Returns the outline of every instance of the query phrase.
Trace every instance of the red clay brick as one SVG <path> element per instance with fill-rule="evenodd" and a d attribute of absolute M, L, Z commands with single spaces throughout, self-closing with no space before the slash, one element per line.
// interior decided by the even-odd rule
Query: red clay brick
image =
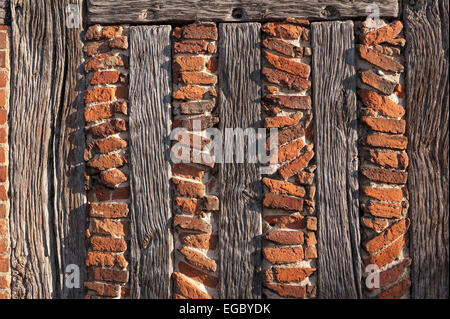
<path fill-rule="evenodd" d="M 407 172 L 400 171 L 396 170 L 380 168 L 368 167 L 362 167 L 360 170 L 361 174 L 370 180 L 377 182 L 391 183 L 396 184 L 405 184 L 407 181 Z"/>
<path fill-rule="evenodd" d="M 406 232 L 409 222 L 407 219 L 403 219 L 398 222 L 394 224 L 375 237 L 365 243 L 363 243 L 363 247 L 371 254 L 375 253 L 381 249 L 385 246 L 388 245 L 401 236 Z"/>
<path fill-rule="evenodd" d="M 288 39 L 292 40 L 299 39 L 302 33 L 303 29 L 301 26 L 287 24 L 281 23 L 267 23 L 262 26 L 261 30 L 269 36 L 278 37 L 282 39 Z"/>
<path fill-rule="evenodd" d="M 98 295 L 108 297 L 118 297 L 120 292 L 120 286 L 118 285 L 113 285 L 104 283 L 96 282 L 85 282 L 85 287 L 90 290 L 95 291 Z"/>
<path fill-rule="evenodd" d="M 374 264 L 381 268 L 393 261 L 399 257 L 403 248 L 405 241 L 404 236 L 402 236 L 389 246 L 379 252 L 379 253 L 365 259 L 364 262 L 366 266 L 370 264 Z"/>
<path fill-rule="evenodd" d="M 301 47 L 297 47 L 290 43 L 276 38 L 267 38 L 262 41 L 262 43 L 263 47 L 282 54 L 289 57 L 301 57 L 302 55 L 302 49 Z"/>
<path fill-rule="evenodd" d="M 0 289 L 9 289 L 10 287 L 10 282 L 6 277 L 6 275 L 0 275 Z"/>
<path fill-rule="evenodd" d="M 204 41 L 180 41 L 174 43 L 174 53 L 179 53 L 200 54 L 205 54 L 209 53 L 208 50 L 208 42 Z"/>
<path fill-rule="evenodd" d="M 123 165 L 123 161 L 122 157 L 116 154 L 106 154 L 108 155 L 103 155 L 99 157 L 88 162 L 87 165 L 89 167 L 95 168 L 101 171 L 112 168 L 115 168 Z"/>
<path fill-rule="evenodd" d="M 374 218 L 366 217 L 362 217 L 361 220 L 361 222 L 364 226 L 365 227 L 378 233 L 384 230 L 388 225 L 388 224 L 387 220 L 383 219 Z"/>
<path fill-rule="evenodd" d="M 203 201 L 198 199 L 192 198 L 175 197 L 175 203 L 180 210 L 181 212 L 193 215 L 198 215 L 202 213 L 203 203 Z"/>
<path fill-rule="evenodd" d="M 90 82 L 91 85 L 110 84 L 113 84 L 118 82 L 120 73 L 121 72 L 113 70 L 115 71 L 101 71 L 103 72 L 98 71 L 94 73 L 92 78 Z"/>
<path fill-rule="evenodd" d="M 376 298 L 379 299 L 399 299 L 403 296 L 404 296 L 409 287 L 411 283 L 409 279 L 405 279 L 379 294 Z"/>
<path fill-rule="evenodd" d="M 180 73 L 181 77 L 181 81 L 185 84 L 189 84 L 206 85 L 212 85 L 216 83 L 217 81 L 217 76 L 203 72 L 182 72 Z"/>
<path fill-rule="evenodd" d="M 390 71 L 399 73 L 404 71 L 403 65 L 391 58 L 385 55 L 378 52 L 372 48 L 366 45 L 359 45 L 358 50 L 360 57 L 370 63 L 377 66 L 386 71 Z"/>
<path fill-rule="evenodd" d="M 215 106 L 215 101 L 210 100 L 207 100 L 203 101 L 196 101 L 184 102 L 180 104 L 181 113 L 190 115 L 191 114 L 202 114 L 206 112 L 209 112 L 213 110 Z"/>
<path fill-rule="evenodd" d="M 109 267 L 117 265 L 118 266 L 122 269 L 124 269 L 127 267 L 128 263 L 123 256 L 119 255 L 116 255 L 112 253 L 96 252 L 88 251 L 85 263 L 87 267 L 94 266 L 100 266 L 104 267 L 107 266 Z"/>
<path fill-rule="evenodd" d="M 300 231 L 283 231 L 273 230 L 268 233 L 264 238 L 273 242 L 283 245 L 296 245 L 303 244 L 304 240 L 304 233 Z"/>
<path fill-rule="evenodd" d="M 202 234 L 182 233 L 178 236 L 182 244 L 191 247 L 201 249 L 215 250 L 217 246 L 218 238 L 216 235 Z"/>
<path fill-rule="evenodd" d="M 112 87 L 98 87 L 100 88 L 96 88 L 89 90 L 88 89 L 85 93 L 85 103 L 87 104 L 92 103 L 105 102 L 112 101 L 115 97 L 116 88 Z"/>
<path fill-rule="evenodd" d="M 275 284 L 269 283 L 265 283 L 264 286 L 282 297 L 290 298 L 304 298 L 306 294 L 306 288 L 305 286 L 293 285 Z"/>
<path fill-rule="evenodd" d="M 280 228 L 295 229 L 299 229 L 304 228 L 306 224 L 306 220 L 303 216 L 297 215 L 280 215 L 276 216 L 265 216 L 264 219 L 267 223 L 272 226 L 276 226 Z"/>
<path fill-rule="evenodd" d="M 305 189 L 302 187 L 289 182 L 281 181 L 267 178 L 263 178 L 263 182 L 269 189 L 271 193 L 278 194 L 285 194 L 302 197 L 305 196 Z"/>
<path fill-rule="evenodd" d="M 264 96 L 263 101 L 264 104 L 272 107 L 276 107 L 292 109 L 301 110 L 307 110 L 311 109 L 311 96 L 303 96 L 281 95 L 273 95 L 271 94 Z"/>
<path fill-rule="evenodd" d="M 273 268 L 275 274 L 275 278 L 278 282 L 283 283 L 295 283 L 293 282 L 299 283 L 306 279 L 309 276 L 317 269 L 313 268 L 280 268 L 277 267 Z"/>
<path fill-rule="evenodd" d="M 265 127 L 268 128 L 279 128 L 297 124 L 301 118 L 301 114 L 295 114 L 292 116 L 287 116 L 267 117 L 265 119 Z"/>
<path fill-rule="evenodd" d="M 91 277 L 92 280 L 97 281 L 104 281 L 113 282 L 126 283 L 128 280 L 128 271 L 124 270 L 107 269 L 101 268 L 89 268 L 89 273 Z"/>
<path fill-rule="evenodd" d="M 102 173 L 101 176 L 101 181 L 107 186 L 115 188 L 116 187 L 120 184 L 123 183 L 128 180 L 127 176 L 120 170 L 116 169 L 112 169 Z"/>
<path fill-rule="evenodd" d="M 124 57 L 117 55 L 107 54 L 103 54 L 94 57 L 88 60 L 85 67 L 85 71 L 87 72 L 99 70 L 104 69 L 109 69 L 119 67 L 124 67 L 125 65 Z"/>
<path fill-rule="evenodd" d="M 376 217 L 387 218 L 399 218 L 402 214 L 402 205 L 400 204 L 394 203 L 380 202 L 376 202 L 372 201 L 367 205 L 363 206 L 364 210 L 368 213 Z"/>
<path fill-rule="evenodd" d="M 299 76 L 305 79 L 309 78 L 310 70 L 309 65 L 276 55 L 266 51 L 264 55 L 268 62 L 270 64 L 277 69 Z"/>
<path fill-rule="evenodd" d="M 411 258 L 407 258 L 407 259 L 392 267 L 384 271 L 380 272 L 380 287 L 385 287 L 391 284 L 396 282 L 404 275 L 407 268 L 411 263 L 412 262 Z"/>
<path fill-rule="evenodd" d="M 118 49 L 127 50 L 128 48 L 128 38 L 125 36 L 117 36 L 109 41 L 108 44 L 111 49 Z"/>
<path fill-rule="evenodd" d="M 391 133 L 404 133 L 406 128 L 406 121 L 404 120 L 377 118 L 365 116 L 363 116 L 360 120 L 373 130 L 375 131 Z"/>
<path fill-rule="evenodd" d="M 190 248 L 184 247 L 180 250 L 180 252 L 185 258 L 188 263 L 202 270 L 210 272 L 215 272 L 217 268 L 216 262 L 212 259 L 207 257 L 203 254 Z"/>
<path fill-rule="evenodd" d="M 303 260 L 304 255 L 303 254 L 303 247 L 288 247 L 286 248 L 264 248 L 263 251 L 264 257 L 270 262 L 274 264 L 282 264 L 295 263 Z"/>
<path fill-rule="evenodd" d="M 208 72 L 213 73 L 217 72 L 218 68 L 218 59 L 215 57 L 211 57 L 208 61 L 206 65 L 206 68 Z"/>
<path fill-rule="evenodd" d="M 112 219 L 91 219 L 92 233 L 96 234 L 116 236 L 123 236 L 127 235 L 127 226 L 123 221 Z"/>
<path fill-rule="evenodd" d="M 212 230 L 212 226 L 208 223 L 200 219 L 196 218 L 178 215 L 176 215 L 173 219 L 173 227 L 176 228 L 178 227 L 184 230 L 189 230 L 198 231 L 206 233 L 210 233 Z"/>
<path fill-rule="evenodd" d="M 387 95 L 389 95 L 393 93 L 397 85 L 395 82 L 391 81 L 388 80 L 383 77 L 376 74 L 372 71 L 371 70 L 367 70 L 360 73 L 360 76 L 362 83 L 366 84 L 374 88 Z"/>
<path fill-rule="evenodd" d="M 92 217 L 115 218 L 123 218 L 128 216 L 129 209 L 128 208 L 128 204 L 124 203 L 106 203 L 90 202 L 89 205 L 89 215 Z"/>
<path fill-rule="evenodd" d="M 91 106 L 84 109 L 84 114 L 86 122 L 90 122 L 111 118 L 114 114 L 113 106 L 109 103 L 105 103 L 107 104 L 100 104 Z"/>
<path fill-rule="evenodd" d="M 179 72 L 188 71 L 201 71 L 205 68 L 205 64 L 206 62 L 204 57 L 198 56 L 179 56 L 174 59 L 174 67 L 176 71 L 181 71 Z"/>
<path fill-rule="evenodd" d="M 376 147 L 382 147 L 396 149 L 403 150 L 407 148 L 408 140 L 406 136 L 396 135 L 390 135 L 382 133 L 371 133 L 363 139 L 364 143 L 369 146 Z"/>
<path fill-rule="evenodd" d="M 89 42 L 85 43 L 84 47 L 84 51 L 88 56 L 92 56 L 109 52 L 111 50 L 106 41 L 97 41 L 93 42 Z"/>
<path fill-rule="evenodd" d="M 122 35 L 123 30 L 122 26 L 104 26 L 101 31 L 101 35 L 103 39 L 111 39 Z"/>
<path fill-rule="evenodd" d="M 284 195 L 279 195 L 268 193 L 267 192 L 264 197 L 263 205 L 266 207 L 291 211 L 301 211 L 303 208 L 303 199 L 301 199 Z"/>
<path fill-rule="evenodd" d="M 92 134 L 93 139 L 94 138 L 104 138 L 110 135 L 126 131 L 126 123 L 124 120 L 120 119 L 113 119 L 111 120 L 106 122 L 95 126 L 89 129 L 89 133 Z"/>
<path fill-rule="evenodd" d="M 311 159 L 312 159 L 314 155 L 314 151 L 307 151 L 307 152 L 297 158 L 290 163 L 282 167 L 279 172 L 280 172 L 281 176 L 286 180 L 290 177 L 294 175 L 306 167 Z"/>
<path fill-rule="evenodd" d="M 361 34 L 361 39 L 362 43 L 366 44 L 371 45 L 379 44 L 393 39 L 400 33 L 403 28 L 401 21 L 397 21 L 393 23 L 369 32 L 365 34 Z"/>
<path fill-rule="evenodd" d="M 126 140 L 120 138 L 114 137 L 110 137 L 110 138 L 103 140 L 99 141 L 95 141 L 94 145 L 95 145 L 97 151 L 101 154 L 103 154 L 115 151 L 127 147 L 128 144 Z"/>
<path fill-rule="evenodd" d="M 190 299 L 212 299 L 212 297 L 208 294 L 197 287 L 192 281 L 188 279 L 188 277 L 182 274 L 177 272 L 173 272 L 172 275 L 173 280 L 174 278 L 175 285 L 183 296 Z"/>
<path fill-rule="evenodd" d="M 173 98 L 177 100 L 198 100 L 202 99 L 206 92 L 207 91 L 203 88 L 198 86 L 191 85 L 187 85 L 180 88 L 175 92 L 173 94 Z"/>
<path fill-rule="evenodd" d="M 265 77 L 267 81 L 271 83 L 276 84 L 287 89 L 298 91 L 308 90 L 311 86 L 311 82 L 299 76 L 275 69 L 266 67 L 262 67 L 262 73 Z"/>
<path fill-rule="evenodd" d="M 3 272 L 9 272 L 10 268 L 10 260 L 9 256 L 0 256 L 0 273 Z"/>
<path fill-rule="evenodd" d="M 181 260 L 178 264 L 178 268 L 179 272 L 192 279 L 208 287 L 214 288 L 217 286 L 218 282 L 218 278 L 209 274 L 203 272 L 192 267 L 188 264 L 182 261 Z"/>
<path fill-rule="evenodd" d="M 216 40 L 218 39 L 218 33 L 216 25 L 213 23 L 195 23 L 183 27 L 183 36 L 185 39 Z"/>
<path fill-rule="evenodd" d="M 205 187 L 202 183 L 198 183 L 187 181 L 181 180 L 176 178 L 172 178 L 172 182 L 174 183 L 177 190 L 179 194 L 183 196 L 194 197 L 201 197 L 205 195 Z"/>
<path fill-rule="evenodd" d="M 8 177 L 8 170 L 7 166 L 0 166 L 0 182 L 4 182 L 7 181 Z"/>
<path fill-rule="evenodd" d="M 100 251 L 119 252 L 123 252 L 127 249 L 127 245 L 124 239 L 122 238 L 100 237 L 102 236 L 92 236 L 90 239 L 91 246 L 94 251 Z"/>
<path fill-rule="evenodd" d="M 364 195 L 380 200 L 393 201 L 399 202 L 403 200 L 403 194 L 401 189 L 399 188 L 392 188 L 370 187 L 361 187 L 362 191 Z"/>
<path fill-rule="evenodd" d="M 289 144 L 281 146 L 278 148 L 278 152 L 270 159 L 270 163 L 280 163 L 280 164 L 293 159 L 297 157 L 305 145 L 305 144 L 302 139 L 299 139 Z"/>
<path fill-rule="evenodd" d="M 372 108 L 373 110 L 377 111 L 382 115 L 392 117 L 401 117 L 405 114 L 405 110 L 403 107 L 389 99 L 389 97 L 381 96 L 375 92 L 368 90 L 361 90 L 357 92 L 361 98 L 362 102 L 368 107 Z"/>

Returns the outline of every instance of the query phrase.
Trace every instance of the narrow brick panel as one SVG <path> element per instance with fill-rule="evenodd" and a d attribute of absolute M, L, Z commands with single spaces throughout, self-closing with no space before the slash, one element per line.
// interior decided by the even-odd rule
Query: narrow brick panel
<path fill-rule="evenodd" d="M 127 155 L 129 138 L 128 125 L 128 26 L 105 26 L 95 25 L 88 28 L 85 36 L 84 51 L 86 55 L 85 68 L 87 87 L 84 97 L 85 107 L 84 111 L 86 139 L 85 159 L 86 163 L 85 186 L 88 193 L 88 228 L 86 232 L 89 244 L 86 259 L 89 277 L 85 285 L 87 291 L 86 298 L 123 298 L 129 296 L 128 279 L 128 271 L 129 225 L 129 169 Z"/>
<path fill-rule="evenodd" d="M 218 231 L 217 214 L 219 207 L 217 174 L 214 170 L 215 160 L 209 153 L 211 139 L 203 136 L 207 129 L 216 127 L 221 118 L 212 115 L 217 113 L 217 48 L 218 30 L 215 23 L 205 22 L 190 24 L 175 28 L 172 33 L 172 46 L 174 54 L 172 58 L 172 100 L 173 108 L 172 129 L 182 129 L 180 137 L 173 136 L 172 155 L 176 153 L 180 146 L 188 151 L 188 155 L 177 157 L 184 160 L 178 163 L 172 162 L 172 180 L 174 216 L 172 225 L 174 230 L 174 260 L 172 277 L 174 285 L 173 298 L 209 299 L 218 297 L 217 287 L 218 283 L 217 236 Z M 201 158 L 203 153 L 208 160 Z"/>
<path fill-rule="evenodd" d="M 397 271 L 398 267 L 403 264 L 401 273 L 388 280 L 380 280 L 380 288 L 366 287 L 363 277 L 364 292 L 363 298 L 400 298 L 409 296 L 409 280 L 404 278 L 409 274 L 405 271 L 409 265 L 409 253 L 403 238 L 409 227 L 409 221 L 407 217 L 408 203 L 408 192 L 406 186 L 408 175 L 408 156 L 405 151 L 409 142 L 405 135 L 406 123 L 404 118 L 406 109 L 402 86 L 404 84 L 401 54 L 395 55 L 389 53 L 397 50 L 402 53 L 405 42 L 403 38 L 403 24 L 399 21 L 388 23 L 380 20 L 378 26 L 372 19 L 368 19 L 355 28 L 362 44 L 359 48 L 357 62 L 359 74 L 358 90 L 361 103 L 359 108 L 360 162 L 360 185 L 362 220 L 361 236 L 362 256 L 366 266 L 372 263 L 381 268 L 380 278 Z"/>
<path fill-rule="evenodd" d="M 8 124 L 9 102 L 9 78 L 10 74 L 9 53 L 9 28 L 6 26 L 0 26 L 0 133 L 0 222 L 0 299 L 9 299 L 11 295 L 9 287 L 11 279 L 10 262 L 10 255 L 11 251 L 10 246 L 9 219 L 9 200 L 7 194 L 9 188 L 8 173 L 8 162 L 9 152 L 8 137 L 9 129 Z"/>
<path fill-rule="evenodd" d="M 263 296 L 270 298 L 316 298 L 316 276 L 314 272 L 317 262 L 316 242 L 308 241 L 309 245 L 304 241 L 305 235 L 309 238 L 315 237 L 315 232 L 308 230 L 305 215 L 315 215 L 315 185 L 308 183 L 314 179 L 315 160 L 312 130 L 313 124 L 310 85 L 311 51 L 309 35 L 310 31 L 309 22 L 305 20 L 288 19 L 279 23 L 267 23 L 261 27 L 263 34 L 263 69 L 262 73 L 264 82 L 262 105 L 265 128 L 278 128 L 278 145 L 270 146 L 270 136 L 267 141 L 267 149 L 277 151 L 268 163 L 263 164 L 268 171 L 267 176 L 263 178 L 264 189 L 263 206 L 264 225 L 263 244 L 263 269 L 264 273 Z M 297 176 L 309 173 L 310 179 L 302 179 Z M 290 215 L 280 216 L 280 212 Z"/>

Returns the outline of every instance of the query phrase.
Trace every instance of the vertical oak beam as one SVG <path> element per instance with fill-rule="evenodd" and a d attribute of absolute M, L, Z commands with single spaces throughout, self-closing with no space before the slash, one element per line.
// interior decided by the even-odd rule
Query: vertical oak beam
<path fill-rule="evenodd" d="M 130 38 L 130 110 L 129 117 L 130 143 L 130 165 L 131 203 L 130 209 L 131 219 L 131 264 L 130 281 L 132 298 L 170 298 L 171 291 L 170 284 L 170 274 L 172 269 L 171 258 L 171 252 L 173 244 L 173 238 L 170 230 L 171 224 L 169 164 L 168 153 L 170 147 L 169 143 L 171 75 L 170 25 L 154 26 L 131 27 Z"/>
<path fill-rule="evenodd" d="M 359 248 L 360 238 L 358 200 L 357 123 L 356 77 L 353 21 L 313 23 L 311 28 L 312 50 L 313 107 L 316 124 L 315 128 L 317 171 L 317 200 L 318 228 L 318 295 L 322 298 L 361 298 L 361 272 Z"/>
<path fill-rule="evenodd" d="M 72 1 L 32 0 L 11 0 L 12 33 L 11 46 L 10 148 L 9 155 L 11 254 L 11 298 L 81 298 L 83 293 L 85 247 L 84 239 L 85 219 L 84 163 L 83 158 L 84 143 L 82 110 L 83 106 L 81 94 L 84 90 L 79 69 L 83 60 L 82 45 L 80 39 L 82 28 L 81 15 L 79 25 L 67 24 L 70 12 L 65 10 Z M 68 289 L 64 284 L 64 273 L 68 264 L 74 264 L 80 267 L 80 289 Z M 79 0 L 75 4 L 81 14 L 83 1 Z"/>
<path fill-rule="evenodd" d="M 221 210 L 219 219 L 219 294 L 220 298 L 261 298 L 261 282 L 259 274 L 261 259 L 261 235 L 262 231 L 261 208 L 261 196 L 262 190 L 258 165 L 254 163 L 248 163 L 247 150 L 244 155 L 244 163 L 223 163 L 220 167 L 219 185 L 221 185 Z M 261 90 L 260 67 L 260 23 L 243 23 L 241 24 L 220 24 L 219 29 L 219 100 L 220 128 L 225 138 L 225 128 L 252 128 L 256 129 L 260 126 L 260 108 Z M 224 152 L 232 150 L 224 148 Z"/>
<path fill-rule="evenodd" d="M 449 4 L 448 0 L 435 0 L 431 1 L 419 0 L 412 6 L 405 0 L 404 7 L 404 17 L 407 41 L 406 58 L 406 79 L 407 121 L 410 165 L 408 182 L 411 225 L 410 230 L 410 249 L 412 260 L 411 277 L 413 298 L 449 298 L 449 125 Z"/>

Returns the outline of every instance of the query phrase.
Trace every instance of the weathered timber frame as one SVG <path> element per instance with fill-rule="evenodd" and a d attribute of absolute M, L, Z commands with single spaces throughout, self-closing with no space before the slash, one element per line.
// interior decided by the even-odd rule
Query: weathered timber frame
<path fill-rule="evenodd" d="M 360 20 L 367 16 L 367 1 L 296 1 L 290 0 L 268 1 L 216 1 L 180 0 L 158 1 L 136 0 L 0 0 L 0 24 L 11 24 L 11 80 L 9 150 L 10 213 L 12 253 L 11 260 L 12 272 L 11 289 L 13 298 L 83 298 L 83 289 L 64 290 L 64 269 L 69 264 L 84 265 L 85 251 L 84 235 L 86 196 L 83 186 L 84 180 L 82 95 L 85 85 L 80 66 L 83 62 L 82 32 L 88 24 L 156 24 L 179 23 L 202 20 L 221 22 L 261 22 L 281 20 L 290 16 L 318 21 L 312 28 L 313 40 L 328 36 L 331 31 L 343 34 L 339 49 L 314 47 L 315 69 L 323 67 L 319 59 L 342 55 L 345 49 L 355 51 L 351 22 L 322 22 L 328 20 Z M 423 0 L 409 1 L 377 0 L 381 18 L 398 18 L 402 15 L 407 41 L 405 57 L 406 79 L 408 152 L 411 160 L 409 177 L 411 229 L 410 249 L 413 260 L 411 275 L 413 298 L 449 298 L 449 268 L 449 172 L 449 90 L 448 86 L 449 50 L 449 4 L 447 0 Z M 334 164 L 354 155 L 356 138 L 350 129 L 356 116 L 356 108 L 353 83 L 354 67 L 347 63 L 332 83 L 319 81 L 320 71 L 314 71 L 313 86 L 315 117 L 323 126 L 316 125 L 319 205 L 326 205 L 323 193 L 330 198 L 337 195 L 324 166 L 324 155 L 333 151 L 323 145 L 325 134 L 340 134 L 348 144 L 346 151 L 333 158 Z M 355 264 L 360 238 L 349 236 L 349 232 L 359 235 L 357 217 L 357 179 L 353 177 L 358 168 L 352 161 L 337 174 L 348 181 L 346 205 L 330 205 L 318 208 L 319 224 L 325 225 L 335 217 L 349 224 L 340 227 L 330 240 L 341 239 L 340 245 L 320 244 L 319 263 L 325 270 L 327 262 L 339 260 L 340 271 L 346 271 L 346 278 L 352 282 L 346 291 L 337 292 L 322 274 L 318 281 L 321 297 L 335 298 L 339 297 L 360 298 L 359 264 Z M 80 27 L 69 29 L 65 26 L 68 4 L 77 4 L 80 9 Z M 326 99 L 319 94 L 322 89 L 347 92 L 345 101 Z M 342 115 L 341 123 L 334 123 L 324 115 L 330 105 Z M 249 257 L 259 248 L 256 242 L 256 247 L 244 248 L 246 253 L 241 262 L 250 267 Z M 156 293 L 140 286 L 142 297 L 157 294 L 165 298 L 168 288 Z M 133 240 L 136 247 L 148 236 L 143 228 Z M 226 214 L 221 217 L 221 226 L 231 228 L 247 226 L 230 224 Z M 232 285 L 221 288 L 222 297 L 229 297 L 233 289 Z M 252 298 L 259 293 L 251 289 L 242 293 L 242 297 Z M 145 224 L 158 216 L 141 216 Z M 255 178 L 256 174 L 250 166 L 246 171 Z M 229 280 L 230 273 L 223 273 L 224 280 Z M 326 229 L 319 229 L 320 236 L 324 236 Z M 164 121 L 163 114 L 158 114 L 158 120 Z M 230 255 L 225 251 L 221 251 L 222 256 Z M 227 66 L 222 63 L 221 68 L 226 71 Z M 234 271 L 232 262 L 228 272 Z M 330 125 L 338 126 L 332 132 Z M 30 117 L 34 124 L 29 126 Z"/>

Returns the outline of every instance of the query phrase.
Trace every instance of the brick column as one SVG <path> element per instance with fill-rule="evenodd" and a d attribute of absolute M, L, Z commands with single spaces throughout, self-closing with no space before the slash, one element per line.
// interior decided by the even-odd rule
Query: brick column
<path fill-rule="evenodd" d="M 172 180 L 174 187 L 174 220 L 173 225 L 175 232 L 175 258 L 173 278 L 175 285 L 174 298 L 208 299 L 217 297 L 217 237 L 218 225 L 215 211 L 219 210 L 218 187 L 216 183 L 216 174 L 213 170 L 214 160 L 210 157 L 208 144 L 212 141 L 205 136 L 205 130 L 216 125 L 219 120 L 216 115 L 217 51 L 216 42 L 218 38 L 217 26 L 213 23 L 196 23 L 191 25 L 175 28 L 173 32 L 173 106 L 174 114 L 172 128 L 184 128 L 188 137 L 186 141 L 178 140 L 192 149 L 187 152 L 188 156 L 182 157 L 181 152 L 177 152 L 173 149 L 174 154 L 183 161 L 172 166 Z M 205 154 L 204 160 L 192 163 L 193 155 Z M 199 127 L 195 127 L 194 121 L 198 121 Z"/>
<path fill-rule="evenodd" d="M 8 137 L 8 123 L 9 101 L 9 75 L 10 71 L 9 58 L 9 30 L 7 26 L 0 26 L 0 299 L 10 299 L 10 245 L 9 222 L 9 209 L 8 190 L 9 186 L 8 179 L 8 158 L 9 154 Z"/>
<path fill-rule="evenodd" d="M 358 47 L 358 86 L 360 121 L 359 131 L 360 139 L 360 201 L 363 215 L 360 220 L 363 227 L 362 239 L 362 252 L 365 265 L 373 264 L 380 268 L 380 289 L 366 289 L 366 298 L 395 298 L 408 297 L 409 280 L 408 267 L 411 263 L 408 250 L 406 233 L 410 222 L 407 217 L 408 201 L 407 177 L 408 157 L 406 150 L 408 141 L 405 135 L 406 124 L 405 118 L 405 101 L 402 88 L 404 80 L 402 74 L 404 70 L 403 63 L 402 48 L 405 44 L 405 39 L 401 36 L 403 27 L 400 21 L 389 24 L 382 21 L 377 25 L 371 20 L 367 20 L 359 25 L 359 36 L 361 43 Z"/>
<path fill-rule="evenodd" d="M 86 188 L 88 192 L 87 230 L 88 246 L 86 261 L 90 279 L 84 284 L 88 290 L 86 298 L 99 298 L 103 297 L 114 298 L 126 297 L 130 294 L 127 287 L 128 277 L 128 258 L 127 254 L 129 223 L 128 218 L 130 195 L 128 178 L 129 172 L 127 161 L 127 148 L 129 137 L 127 125 L 128 79 L 128 28 L 124 26 L 112 26 L 104 27 L 96 25 L 87 29 L 85 46 L 86 60 L 85 67 L 87 87 L 85 94 L 86 146 L 85 154 L 86 168 Z"/>
<path fill-rule="evenodd" d="M 264 56 L 262 70 L 265 82 L 262 106 L 265 113 L 264 122 L 265 128 L 278 128 L 278 145 L 270 145 L 270 138 L 267 143 L 267 149 L 278 147 L 278 157 L 271 160 L 272 164 L 263 180 L 265 191 L 263 202 L 263 247 L 264 295 L 269 298 L 314 298 L 316 294 L 315 277 L 317 253 L 315 232 L 317 228 L 314 200 L 315 193 L 314 174 L 313 128 L 310 91 L 311 86 L 310 77 L 311 52 L 309 34 L 309 21 L 296 19 L 288 19 L 281 23 L 266 23 L 262 28 L 264 39 L 262 43 Z"/>

